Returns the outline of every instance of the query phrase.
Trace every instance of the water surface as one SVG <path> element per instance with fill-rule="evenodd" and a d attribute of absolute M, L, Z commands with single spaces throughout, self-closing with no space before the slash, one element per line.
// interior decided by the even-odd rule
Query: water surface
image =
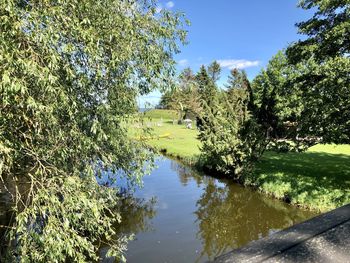
<path fill-rule="evenodd" d="M 137 208 L 133 209 L 132 203 L 124 212 L 125 223 L 129 232 L 136 232 L 135 240 L 129 243 L 126 257 L 128 262 L 203 262 L 214 259 L 216 256 L 247 244 L 251 241 L 267 236 L 277 231 L 315 216 L 315 213 L 303 210 L 270 198 L 226 180 L 220 180 L 204 175 L 200 175 L 189 168 L 169 159 L 161 158 L 157 162 L 158 167 L 151 175 L 144 178 L 144 187 L 135 192 Z"/>

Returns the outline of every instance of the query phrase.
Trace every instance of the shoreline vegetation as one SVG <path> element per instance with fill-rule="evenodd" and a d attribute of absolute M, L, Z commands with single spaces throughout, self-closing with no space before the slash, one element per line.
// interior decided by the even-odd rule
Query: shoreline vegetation
<path fill-rule="evenodd" d="M 121 221 L 132 219 L 132 215 L 123 216 L 121 212 L 125 208 L 120 195 L 123 189 L 114 184 L 123 177 L 128 185 L 142 185 L 142 178 L 153 166 L 154 155 L 148 148 L 157 149 L 165 155 L 176 157 L 193 167 L 210 169 L 258 190 L 295 205 L 319 211 L 326 211 L 350 202 L 350 46 L 347 31 L 349 24 L 350 1 L 298 0 L 298 7 L 314 14 L 310 19 L 297 22 L 296 26 L 303 39 L 297 38 L 275 54 L 251 81 L 244 68 L 260 64 L 244 59 L 229 59 L 237 51 L 233 45 L 221 54 L 211 55 L 201 50 L 206 57 L 222 59 L 198 67 L 191 58 L 183 64 L 178 59 L 183 46 L 189 44 L 190 18 L 173 3 L 154 0 L 106 1 L 26 1 L 7 0 L 0 2 L 0 145 L 0 195 L 2 206 L 0 210 L 0 262 L 97 262 L 113 256 L 116 261 L 126 261 L 124 255 L 133 232 L 118 233 Z M 152 96 L 153 91 L 162 93 L 158 107 L 175 111 L 152 111 L 134 115 L 139 100 L 144 96 Z M 217 49 L 225 40 L 210 33 L 203 23 L 202 28 L 213 41 L 210 49 Z M 337 144 L 317 145 L 302 153 L 293 153 L 316 142 Z M 267 145 L 286 153 L 265 152 Z M 107 255 L 100 255 L 101 243 L 108 247 Z M 218 85 L 222 72 L 228 82 Z M 221 33 L 237 35 L 230 27 Z M 243 35 L 255 33 L 245 29 L 242 22 Z M 249 203 L 243 197 L 240 203 Z M 99 182 L 103 176 L 106 184 Z M 200 129 L 198 133 L 194 120 Z"/>
<path fill-rule="evenodd" d="M 256 163 L 252 173 L 245 174 L 239 182 L 245 186 L 250 187 L 265 194 L 303 208 L 323 212 L 337 208 L 350 202 L 350 145 L 318 144 L 303 152 L 281 152 L 269 151 L 265 152 L 260 161 Z M 195 126 L 188 130 L 185 125 L 179 125 L 176 121 L 176 111 L 164 110 L 150 110 L 144 114 L 144 123 L 151 131 L 149 138 L 144 138 L 146 144 L 155 151 L 165 156 L 175 159 L 200 171 L 204 168 L 199 161 L 200 153 L 200 142 L 197 138 L 198 132 Z M 215 172 L 210 172 L 216 176 Z"/>

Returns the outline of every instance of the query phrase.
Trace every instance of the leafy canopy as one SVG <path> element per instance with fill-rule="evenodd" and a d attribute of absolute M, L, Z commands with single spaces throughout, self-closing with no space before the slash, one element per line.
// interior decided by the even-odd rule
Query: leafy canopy
<path fill-rule="evenodd" d="M 145 151 L 140 143 L 128 139 L 126 135 L 126 117 L 136 109 L 135 98 L 138 94 L 144 94 L 155 88 L 162 88 L 174 72 L 173 54 L 178 52 L 178 44 L 185 41 L 184 20 L 182 15 L 165 11 L 156 13 L 156 3 L 151 0 L 117 0 L 95 1 L 36 0 L 22 1 L 9 0 L 0 2 L 0 165 L 1 191 L 6 192 L 14 215 L 7 233 L 7 260 L 24 262 L 85 261 L 97 261 L 98 242 L 108 242 L 114 255 L 121 256 L 126 241 L 113 236 L 112 224 L 121 218 L 112 211 L 118 201 L 117 191 L 98 185 L 95 178 L 108 169 L 113 172 L 120 171 L 130 180 L 139 182 L 142 174 L 144 161 L 150 159 L 149 153 Z M 107 173 L 115 178 L 114 173 Z"/>
<path fill-rule="evenodd" d="M 298 41 L 289 47 L 286 52 L 290 63 L 295 66 L 298 76 L 294 79 L 293 84 L 297 85 L 302 94 L 301 98 L 305 107 L 301 114 L 299 123 L 301 133 L 307 136 L 316 136 L 320 138 L 325 142 L 346 143 L 350 143 L 350 96 L 349 98 L 350 90 L 350 43 L 349 39 L 350 31 L 350 2 L 346 0 L 337 1 L 321 0 L 306 0 L 300 2 L 300 6 L 305 9 L 315 8 L 316 12 L 312 18 L 306 21 L 297 24 L 301 33 L 306 35 L 306 39 Z"/>
<path fill-rule="evenodd" d="M 298 23 L 299 32 L 307 37 L 305 40 L 300 40 L 288 48 L 287 53 L 290 59 L 295 63 L 300 59 L 303 59 L 313 57 L 318 61 L 325 61 L 327 58 L 340 56 L 349 55 L 350 51 L 350 41 L 349 37 L 350 31 L 350 4 L 348 0 L 301 0 L 298 6 L 306 10 L 313 9 L 317 9 L 313 16 L 309 20 Z"/>

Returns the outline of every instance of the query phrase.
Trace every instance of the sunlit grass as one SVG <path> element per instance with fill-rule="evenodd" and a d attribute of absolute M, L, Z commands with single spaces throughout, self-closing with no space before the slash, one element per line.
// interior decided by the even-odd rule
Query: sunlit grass
<path fill-rule="evenodd" d="M 248 183 L 256 185 L 262 191 L 280 198 L 288 199 L 291 203 L 323 211 L 344 205 L 350 202 L 350 145 L 317 145 L 302 153 L 284 153 L 266 152 L 261 160 L 256 166 L 254 173 L 246 177 Z"/>
<path fill-rule="evenodd" d="M 152 119 L 152 130 L 151 135 L 145 142 L 159 151 L 166 152 L 167 155 L 183 159 L 194 158 L 200 154 L 199 148 L 200 144 L 199 140 L 197 139 L 198 133 L 197 129 L 195 127 L 192 129 L 187 129 L 185 125 L 172 124 L 172 120 L 163 120 L 162 122 L 158 119 Z M 156 125 L 161 122 L 161 127 Z"/>

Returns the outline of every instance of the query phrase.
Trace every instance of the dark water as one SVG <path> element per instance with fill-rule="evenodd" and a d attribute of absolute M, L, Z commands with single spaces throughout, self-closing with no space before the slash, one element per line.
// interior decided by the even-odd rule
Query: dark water
<path fill-rule="evenodd" d="M 123 214 L 125 221 L 120 230 L 125 233 L 136 233 L 135 240 L 129 243 L 126 257 L 128 262 L 204 262 L 230 250 L 246 245 L 251 241 L 267 236 L 277 231 L 315 216 L 317 214 L 296 208 L 279 201 L 271 199 L 226 180 L 218 180 L 208 176 L 199 175 L 191 169 L 171 160 L 162 158 L 157 161 L 158 167 L 150 176 L 144 178 L 144 188 L 137 190 L 132 202 L 126 205 Z"/>

